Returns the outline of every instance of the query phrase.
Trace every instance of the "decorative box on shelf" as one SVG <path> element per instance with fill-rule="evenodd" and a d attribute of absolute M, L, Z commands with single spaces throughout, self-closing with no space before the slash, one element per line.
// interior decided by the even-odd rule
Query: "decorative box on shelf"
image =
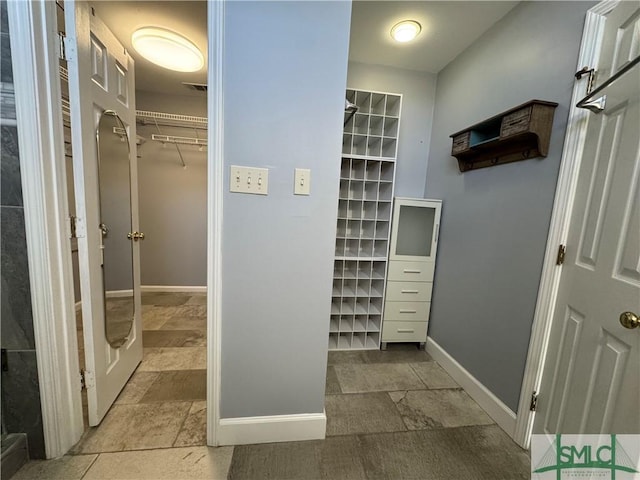
<path fill-rule="evenodd" d="M 452 140 L 452 154 L 458 161 L 460 172 L 538 157 L 546 157 L 548 152 L 554 113 L 557 103 L 538 100 L 532 100 L 451 135 Z"/>

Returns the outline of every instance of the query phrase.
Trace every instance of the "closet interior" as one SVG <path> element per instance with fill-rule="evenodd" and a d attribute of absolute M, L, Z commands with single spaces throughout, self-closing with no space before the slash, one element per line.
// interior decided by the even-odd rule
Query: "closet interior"
<path fill-rule="evenodd" d="M 131 25 L 126 18 L 147 18 L 158 22 L 157 8 L 146 2 L 94 2 L 85 7 L 91 22 L 90 58 L 82 57 L 82 48 L 70 49 L 77 58 L 59 60 L 70 222 L 70 243 L 72 254 L 81 374 L 86 388 L 94 388 L 102 367 L 98 359 L 94 366 L 98 375 L 89 370 L 89 355 L 106 359 L 106 372 L 123 356 L 134 341 L 140 344 L 140 355 L 125 378 L 121 374 L 118 381 L 139 383 L 140 371 L 152 372 L 157 381 L 148 385 L 148 394 L 158 388 L 171 401 L 177 392 L 161 389 L 164 376 L 180 374 L 191 387 L 185 399 L 196 403 L 205 401 L 206 298 L 207 101 L 206 62 L 195 74 L 178 73 L 156 66 L 138 54 L 132 44 Z M 90 82 L 92 90 L 84 95 L 96 95 L 99 101 L 93 105 L 98 127 L 82 138 L 83 145 L 95 145 L 98 167 L 95 181 L 84 182 L 82 189 L 96 189 L 98 202 L 101 282 L 97 282 L 78 249 L 78 241 L 92 225 L 85 225 L 76 219 L 78 158 L 74 158 L 72 128 L 76 121 L 70 95 L 76 95 L 74 88 L 85 88 Z M 196 39 L 201 48 L 206 47 L 206 2 L 191 2 L 185 12 L 182 2 L 163 2 L 158 8 L 165 11 L 164 17 L 199 17 L 201 21 L 193 21 L 194 30 L 183 33 Z M 102 297 L 98 311 L 104 318 L 103 326 L 90 325 L 82 318 L 83 300 L 80 285 L 87 286 L 87 278 L 92 278 L 91 303 Z M 102 121 L 109 113 L 107 97 L 113 95 L 114 81 L 118 102 L 133 111 L 129 125 L 113 113 L 114 123 L 106 127 Z M 149 354 L 196 355 L 203 361 L 194 360 L 188 365 L 169 365 L 166 361 L 145 366 Z M 71 62 L 77 62 L 81 80 L 88 61 L 94 75 L 90 81 L 73 88 L 69 78 Z M 58 1 L 58 20 L 62 43 L 69 46 L 66 29 L 68 3 Z M 87 403 L 94 410 L 85 388 L 83 395 L 85 425 L 96 425 L 105 413 L 97 413 L 98 421 L 87 416 Z M 140 277 L 141 307 L 134 306 L 135 271 Z M 116 46 L 121 44 L 127 57 L 136 60 L 120 63 Z M 122 388 L 102 380 L 116 399 Z M 116 267 L 113 259 L 128 255 Z M 135 83 L 128 84 L 127 75 L 135 76 Z M 132 253 L 134 244 L 140 251 L 139 257 Z M 128 272 L 123 272 L 122 263 L 129 263 Z M 140 397 L 141 407 L 151 401 Z M 93 162 L 94 158 L 84 157 L 81 162 Z M 198 427 L 204 429 L 203 413 Z M 128 395 L 126 384 L 120 397 Z M 72 41 L 83 42 L 79 34 Z M 114 173 L 116 167 L 120 173 L 118 180 Z M 124 153 L 116 154 L 118 148 L 124 149 Z M 115 50 L 115 71 L 112 64 Z"/>

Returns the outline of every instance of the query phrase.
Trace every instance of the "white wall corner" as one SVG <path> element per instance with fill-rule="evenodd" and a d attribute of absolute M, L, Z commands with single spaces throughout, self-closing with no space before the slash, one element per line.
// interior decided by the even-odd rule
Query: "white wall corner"
<path fill-rule="evenodd" d="M 320 413 L 248 417 L 220 419 L 217 431 L 218 445 L 235 445 L 282 442 L 325 439 L 326 431 L 326 412 Z"/>
<path fill-rule="evenodd" d="M 516 421 L 516 414 L 459 363 L 436 342 L 431 337 L 427 337 L 426 350 L 437 363 L 470 395 L 472 399 L 477 402 L 493 420 L 512 438 L 514 438 Z"/>

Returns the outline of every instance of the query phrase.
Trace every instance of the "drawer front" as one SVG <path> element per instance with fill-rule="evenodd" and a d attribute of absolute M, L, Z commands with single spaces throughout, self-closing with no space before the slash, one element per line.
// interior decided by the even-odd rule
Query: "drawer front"
<path fill-rule="evenodd" d="M 428 282 L 432 282 L 434 273 L 434 262 L 414 262 L 392 261 L 389 263 L 388 280 L 391 281 Z"/>
<path fill-rule="evenodd" d="M 400 302 L 388 301 L 385 303 L 384 320 L 395 321 L 420 322 L 425 322 L 429 320 L 430 302 Z"/>
<path fill-rule="evenodd" d="M 459 153 L 468 149 L 469 148 L 470 132 L 466 132 L 461 134 L 454 137 L 452 143 L 452 154 Z"/>
<path fill-rule="evenodd" d="M 528 107 L 505 116 L 502 120 L 500 136 L 505 137 L 528 130 L 529 128 L 531 113 L 531 107 Z"/>
<path fill-rule="evenodd" d="M 433 282 L 395 282 L 391 281 L 387 283 L 386 298 L 387 301 L 406 301 L 429 302 L 431 299 Z"/>
<path fill-rule="evenodd" d="M 427 323 L 388 321 L 383 322 L 382 339 L 383 342 L 426 342 L 427 334 Z"/>

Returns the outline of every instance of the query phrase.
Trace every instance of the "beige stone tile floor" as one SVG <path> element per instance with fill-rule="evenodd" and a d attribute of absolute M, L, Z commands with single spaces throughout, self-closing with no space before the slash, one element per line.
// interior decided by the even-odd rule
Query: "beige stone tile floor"
<path fill-rule="evenodd" d="M 169 448 L 174 446 L 191 447 L 206 445 L 206 308 L 203 304 L 204 295 L 152 293 L 143 295 L 143 344 L 150 347 L 144 349 L 143 360 L 134 373 L 99 426 L 87 429 L 81 440 L 71 451 L 76 454 L 102 454 L 108 452 L 118 452 Z M 184 323 L 183 329 L 176 329 L 180 322 Z"/>
<path fill-rule="evenodd" d="M 13 479 L 224 479 L 239 480 L 366 479 L 505 480 L 529 478 L 529 458 L 456 383 L 429 355 L 412 345 L 389 345 L 388 351 L 329 352 L 325 404 L 327 419 L 327 436 L 325 440 L 214 448 L 206 446 L 206 404 L 202 383 L 205 377 L 200 362 L 206 350 L 204 345 L 192 346 L 193 341 L 206 337 L 199 328 L 199 315 L 205 302 L 201 296 L 155 294 L 145 300 L 143 329 L 156 332 L 149 337 L 153 346 L 145 349 L 144 366 L 134 374 L 100 427 L 89 431 L 71 454 L 57 460 L 28 462 Z M 181 308 L 189 327 L 178 328 Z M 176 332 L 177 337 L 168 336 L 167 331 Z"/>

